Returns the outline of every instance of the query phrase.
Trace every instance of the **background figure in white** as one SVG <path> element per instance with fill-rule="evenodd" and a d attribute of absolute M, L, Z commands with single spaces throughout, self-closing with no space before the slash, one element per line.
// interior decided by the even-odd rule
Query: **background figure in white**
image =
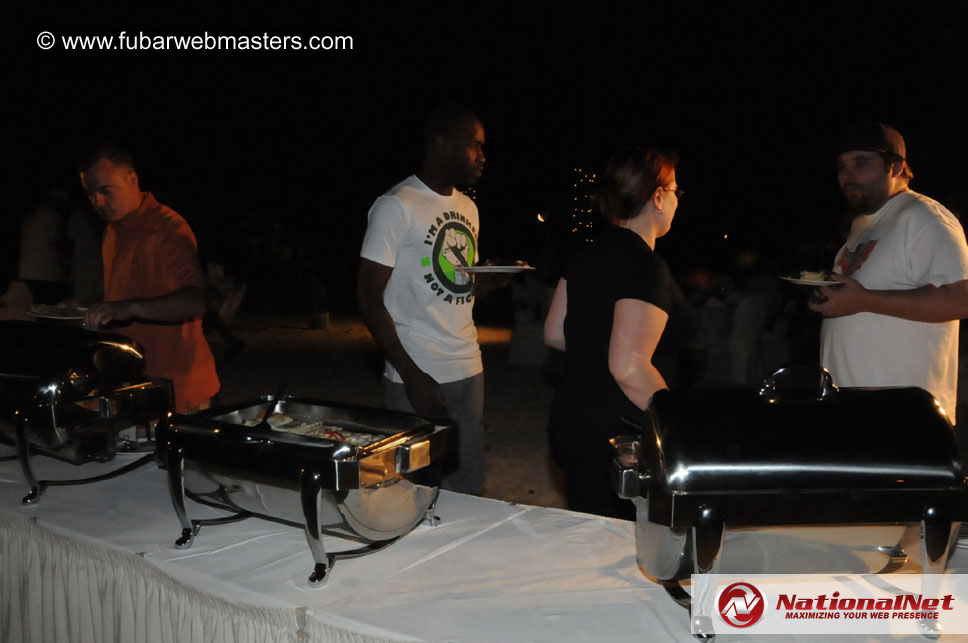
<path fill-rule="evenodd" d="M 85 304 L 101 300 L 103 296 L 103 269 L 101 253 L 101 243 L 103 232 L 103 224 L 86 208 L 78 206 L 72 209 L 68 217 L 65 230 L 66 237 L 71 246 L 70 257 L 70 280 L 73 286 L 71 298 L 81 304 Z"/>
<path fill-rule="evenodd" d="M 57 282 L 67 282 L 67 273 L 62 251 L 64 239 L 64 227 L 63 208 L 68 202 L 67 194 L 62 190 L 52 190 L 46 201 L 26 216 L 22 221 L 20 251 L 17 278 L 22 281 Z"/>

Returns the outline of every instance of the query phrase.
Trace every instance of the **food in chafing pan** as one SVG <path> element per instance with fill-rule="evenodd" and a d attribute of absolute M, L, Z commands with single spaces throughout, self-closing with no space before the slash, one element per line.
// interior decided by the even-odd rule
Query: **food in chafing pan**
<path fill-rule="evenodd" d="M 355 446 L 365 446 L 373 443 L 385 436 L 377 434 L 354 431 L 339 425 L 331 424 L 321 421 L 298 422 L 291 417 L 281 413 L 272 413 L 267 420 L 268 425 L 274 430 L 309 437 L 335 440 Z M 245 426 L 254 427 L 261 423 L 265 416 L 261 415 L 244 421 Z"/>

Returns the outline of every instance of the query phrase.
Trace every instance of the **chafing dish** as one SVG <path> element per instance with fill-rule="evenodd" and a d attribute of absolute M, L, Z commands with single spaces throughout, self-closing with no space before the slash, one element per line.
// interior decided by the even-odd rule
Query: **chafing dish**
<path fill-rule="evenodd" d="M 411 530 L 424 518 L 432 519 L 443 457 L 453 446 L 457 428 L 451 420 L 427 420 L 410 414 L 332 402 L 277 396 L 212 410 L 190 416 L 176 415 L 158 434 L 158 446 L 167 467 L 172 501 L 183 530 L 175 546 L 190 547 L 204 521 L 190 519 L 185 497 L 236 513 L 212 522 L 225 522 L 255 515 L 304 527 L 315 566 L 309 582 L 321 582 L 336 559 L 369 553 L 388 545 Z M 327 554 L 321 535 L 331 534 L 363 544 L 360 548 Z"/>
<path fill-rule="evenodd" d="M 638 563 L 647 574 L 660 581 L 675 600 L 688 607 L 689 597 L 679 584 L 693 574 L 717 571 L 726 528 L 805 525 L 908 524 L 901 541 L 877 548 L 886 556 L 882 573 L 896 570 L 908 559 L 900 543 L 920 542 L 922 567 L 925 573 L 943 572 L 959 523 L 968 517 L 968 504 L 962 454 L 954 429 L 943 409 L 928 392 L 915 388 L 869 389 L 835 387 L 828 372 L 815 368 L 788 368 L 774 373 L 760 388 L 657 391 L 649 406 L 651 424 L 612 440 L 616 458 L 612 476 L 616 492 L 636 505 L 636 542 Z"/>
<path fill-rule="evenodd" d="M 4 321 L 0 323 L 0 441 L 15 446 L 30 492 L 24 499 L 24 503 L 34 502 L 50 486 L 92 482 L 121 474 L 148 463 L 154 456 L 150 453 L 128 465 L 96 476 L 69 480 L 36 480 L 31 463 L 31 453 L 41 453 L 75 464 L 112 461 L 116 456 L 119 432 L 140 425 L 150 431 L 151 425 L 164 421 L 171 408 L 171 386 L 168 380 L 154 380 L 143 376 L 144 358 L 141 346 L 121 334 L 90 331 L 79 327 L 55 323 Z"/>

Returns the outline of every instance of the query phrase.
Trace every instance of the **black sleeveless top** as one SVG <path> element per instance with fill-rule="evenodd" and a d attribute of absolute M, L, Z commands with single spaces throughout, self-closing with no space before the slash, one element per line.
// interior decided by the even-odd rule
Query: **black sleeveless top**
<path fill-rule="evenodd" d="M 695 333 L 697 325 L 696 315 L 673 278 L 665 261 L 649 247 L 639 235 L 628 229 L 608 225 L 595 241 L 584 248 L 569 261 L 564 274 L 567 284 L 567 309 L 564 327 L 566 346 L 566 375 L 555 396 L 551 416 L 551 430 L 590 437 L 596 433 L 606 438 L 615 435 L 619 417 L 642 423 L 646 415 L 632 403 L 621 390 L 608 369 L 608 355 L 615 303 L 622 299 L 637 299 L 653 304 L 667 313 L 669 318 L 652 361 L 669 386 L 673 386 L 678 355 Z"/>

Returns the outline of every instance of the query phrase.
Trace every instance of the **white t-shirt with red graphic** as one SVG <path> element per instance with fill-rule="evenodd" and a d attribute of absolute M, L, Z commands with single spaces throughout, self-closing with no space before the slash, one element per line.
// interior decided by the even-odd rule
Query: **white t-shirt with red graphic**
<path fill-rule="evenodd" d="M 835 271 L 855 279 L 868 289 L 911 289 L 930 284 L 938 286 L 968 279 L 968 247 L 962 227 L 955 216 L 938 202 L 910 190 L 906 190 L 891 198 L 876 213 L 855 218 L 846 242 L 835 259 Z M 821 364 L 831 372 L 835 385 L 851 387 L 916 386 L 932 392 L 954 422 L 957 384 L 959 322 L 928 323 L 865 312 L 837 318 L 824 318 L 821 331 Z"/>
<path fill-rule="evenodd" d="M 384 292 L 384 303 L 393 321 L 403 347 L 418 366 L 439 383 L 454 382 L 480 373 L 483 369 L 472 313 L 474 290 L 473 276 L 454 268 L 475 265 L 478 260 L 478 209 L 472 200 L 455 189 L 450 196 L 444 196 L 432 190 L 415 176 L 410 176 L 377 199 L 368 214 L 368 223 L 360 257 L 394 268 Z M 403 382 L 399 374 L 387 361 L 385 375 L 393 382 Z"/>

